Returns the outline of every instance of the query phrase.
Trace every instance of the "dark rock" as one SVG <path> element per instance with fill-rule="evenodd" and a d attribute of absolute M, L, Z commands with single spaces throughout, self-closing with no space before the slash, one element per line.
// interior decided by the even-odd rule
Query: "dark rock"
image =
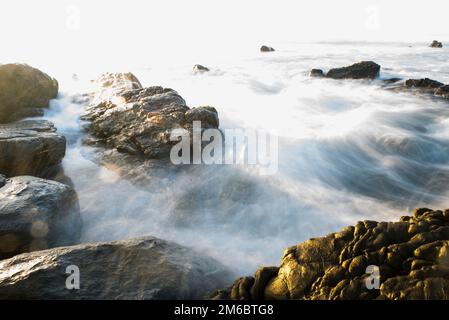
<path fill-rule="evenodd" d="M 380 65 L 377 64 L 371 61 L 364 61 L 352 65 L 347 67 L 337 68 L 331 69 L 326 75 L 326 77 L 334 79 L 372 79 L 376 78 L 379 74 L 380 70 Z"/>
<path fill-rule="evenodd" d="M 323 77 L 325 76 L 323 70 L 319 69 L 312 69 L 309 74 L 310 77 Z"/>
<path fill-rule="evenodd" d="M 436 89 L 434 93 L 436 97 L 437 96 L 445 99 L 449 99 L 449 85 L 444 85 Z"/>
<path fill-rule="evenodd" d="M 0 188 L 4 186 L 6 183 L 6 177 L 4 175 L 0 174 Z"/>
<path fill-rule="evenodd" d="M 243 282 L 241 277 L 230 288 L 218 291 L 213 297 L 217 299 L 385 299 L 449 299 L 449 269 L 447 265 L 449 258 L 449 216 L 448 211 L 437 211 L 424 208 L 416 210 L 412 217 L 402 217 L 400 222 L 379 223 L 372 221 L 359 222 L 355 227 L 348 227 L 337 233 L 331 234 L 323 238 L 312 239 L 287 249 L 285 252 L 279 269 L 263 279 L 263 284 L 259 274 Z M 380 289 L 368 289 L 365 283 L 368 276 L 365 269 L 370 265 L 379 267 L 380 273 Z M 231 296 L 231 292 L 236 292 L 235 287 L 239 288 L 238 292 L 250 293 L 249 297 L 235 294 Z M 418 231 L 413 227 L 420 226 Z"/>
<path fill-rule="evenodd" d="M 436 40 L 432 40 L 434 41 L 430 44 L 430 47 L 435 48 L 441 48 L 443 47 L 442 43 Z"/>
<path fill-rule="evenodd" d="M 194 64 L 193 71 L 195 73 L 201 73 L 211 71 L 207 67 L 197 64 L 195 66 Z"/>
<path fill-rule="evenodd" d="M 43 113 L 42 109 L 48 106 L 50 100 L 56 97 L 58 92 L 58 82 L 54 79 L 39 70 L 24 64 L 5 64 L 0 66 L 0 123 L 11 122 L 22 118 L 34 116 L 41 116 Z"/>
<path fill-rule="evenodd" d="M 402 80 L 401 78 L 390 78 L 386 79 L 381 80 L 386 84 L 393 84 L 398 82 Z"/>
<path fill-rule="evenodd" d="M 27 121 L 5 124 L 0 124 L 0 172 L 8 176 L 31 175 L 41 177 L 47 177 L 52 174 L 55 168 L 61 161 L 65 155 L 66 147 L 66 141 L 64 137 L 56 133 L 52 123 L 44 120 L 27 120 Z"/>
<path fill-rule="evenodd" d="M 435 89 L 440 87 L 444 85 L 443 83 L 427 78 L 423 78 L 425 79 L 409 79 L 405 81 L 404 85 L 409 88 L 426 89 Z"/>
<path fill-rule="evenodd" d="M 20 253 L 49 248 L 57 246 L 77 243 L 80 233 L 81 223 L 77 196 L 73 188 L 57 182 L 29 176 L 21 176 L 6 180 L 4 186 L 0 188 L 0 260 Z"/>
<path fill-rule="evenodd" d="M 212 258 L 200 254 L 192 250 L 170 242 L 151 237 L 95 244 L 85 244 L 76 246 L 59 248 L 24 254 L 0 262 L 0 299 L 106 299 L 110 300 L 119 299 L 202 299 L 216 289 L 227 284 L 230 280 L 231 274 L 228 269 Z M 67 266 L 75 266 L 79 267 L 80 281 L 79 290 L 67 290 L 66 285 L 66 280 L 69 275 L 66 271 Z"/>
<path fill-rule="evenodd" d="M 274 52 L 275 50 L 274 48 L 266 46 L 267 45 L 263 45 L 262 47 L 261 45 L 260 51 L 263 52 Z"/>

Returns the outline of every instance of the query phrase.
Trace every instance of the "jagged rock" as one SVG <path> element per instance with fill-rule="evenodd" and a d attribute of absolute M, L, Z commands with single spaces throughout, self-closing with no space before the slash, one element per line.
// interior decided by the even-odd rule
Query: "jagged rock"
<path fill-rule="evenodd" d="M 327 78 L 338 79 L 372 79 L 376 78 L 379 74 L 381 66 L 371 61 L 363 61 L 350 66 L 339 68 L 335 68 L 330 70 L 326 75 Z"/>
<path fill-rule="evenodd" d="M 19 122 L 6 124 L 0 124 L 0 172 L 10 177 L 21 175 L 31 175 L 41 177 L 48 177 L 54 174 L 56 168 L 64 157 L 66 149 L 66 141 L 64 136 L 55 133 L 56 130 L 51 122 L 43 120 L 27 120 Z"/>
<path fill-rule="evenodd" d="M 79 239 L 81 223 L 77 196 L 73 188 L 57 182 L 29 176 L 21 176 L 3 180 L 4 185 L 0 187 L 0 259 L 4 259 L 20 253 L 49 248 L 62 245 L 74 244 Z"/>
<path fill-rule="evenodd" d="M 432 40 L 434 41 L 430 44 L 430 47 L 435 48 L 441 48 L 443 47 L 442 43 L 436 40 Z"/>
<path fill-rule="evenodd" d="M 193 71 L 195 73 L 201 73 L 211 71 L 207 67 L 197 64 L 195 66 L 194 64 Z"/>
<path fill-rule="evenodd" d="M 260 51 L 263 52 L 274 52 L 275 50 L 274 48 L 264 45 L 262 47 L 261 45 Z"/>
<path fill-rule="evenodd" d="M 4 175 L 0 174 L 0 188 L 4 186 L 6 183 L 6 177 Z"/>
<path fill-rule="evenodd" d="M 262 278 L 257 272 L 255 277 L 240 278 L 230 288 L 216 292 L 213 297 L 217 299 L 371 299 L 449 299 L 449 210 L 444 211 L 422 208 L 415 211 L 413 216 L 404 216 L 397 222 L 386 222 L 364 221 L 322 238 L 314 238 L 285 250 L 279 270 L 271 268 L 269 274 Z M 370 275 L 367 271 L 368 266 L 377 266 L 380 273 L 380 288 L 369 289 L 366 284 Z"/>
<path fill-rule="evenodd" d="M 33 116 L 39 116 L 43 114 L 42 108 L 48 107 L 50 99 L 56 98 L 58 91 L 58 82 L 54 79 L 39 70 L 25 64 L 5 64 L 0 66 L 0 123 L 11 122 L 23 118 Z"/>
<path fill-rule="evenodd" d="M 312 69 L 309 74 L 310 77 L 323 77 L 325 76 L 323 70 L 319 69 Z"/>
<path fill-rule="evenodd" d="M 184 100 L 177 92 L 172 89 L 155 86 L 155 87 L 142 88 L 135 77 L 130 74 L 112 74 L 112 80 L 108 81 L 106 75 L 101 78 L 99 91 L 83 118 L 90 122 L 88 129 L 93 137 L 87 140 L 89 144 L 106 149 L 114 149 L 121 153 L 133 156 L 136 161 L 127 158 L 133 162 L 141 162 L 142 164 L 150 159 L 168 159 L 171 149 L 179 141 L 169 141 L 172 129 L 184 129 L 192 133 L 192 121 L 201 121 L 201 129 L 218 128 L 219 124 L 218 114 L 215 108 L 207 107 L 189 108 Z M 108 84 L 107 88 L 103 87 L 104 83 Z M 106 155 L 106 150 L 100 152 Z M 122 168 L 120 171 L 127 171 Z"/>
<path fill-rule="evenodd" d="M 192 250 L 170 242 L 151 237 L 95 244 L 85 244 L 76 246 L 59 248 L 24 254 L 0 262 L 0 299 L 203 299 L 212 291 L 229 282 L 231 275 L 228 269 L 212 258 L 200 254 Z M 70 290 L 66 289 L 66 280 L 69 275 L 65 273 L 68 266 L 77 266 L 80 274 L 79 289 Z"/>

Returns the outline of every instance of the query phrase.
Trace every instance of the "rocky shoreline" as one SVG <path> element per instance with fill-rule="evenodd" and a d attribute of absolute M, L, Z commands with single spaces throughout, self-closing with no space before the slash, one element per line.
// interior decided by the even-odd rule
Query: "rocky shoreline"
<path fill-rule="evenodd" d="M 214 259 L 174 243 L 149 236 L 140 238 L 93 244 L 79 244 L 82 222 L 76 191 L 64 173 L 61 163 L 66 153 L 66 140 L 50 121 L 25 119 L 31 116 L 41 116 L 51 100 L 58 95 L 58 82 L 39 70 L 25 64 L 0 65 L 0 299 L 200 299 L 204 298 L 246 300 L 283 299 L 449 299 L 449 210 L 417 209 L 411 217 L 405 216 L 398 222 L 363 221 L 321 238 L 312 239 L 286 249 L 280 266 L 263 267 L 253 276 L 239 278 L 231 285 L 235 276 L 231 270 Z M 219 127 L 219 112 L 212 106 L 189 107 L 176 90 L 159 86 L 145 87 L 132 73 L 107 73 L 97 79 L 97 92 L 85 94 L 86 111 L 82 117 L 86 132 L 84 143 L 95 148 L 94 161 L 111 169 L 132 182 L 141 185 L 164 174 L 165 169 L 182 170 L 182 166 L 173 166 L 168 159 L 171 149 L 177 142 L 170 139 L 172 129 L 183 129 L 192 134 L 192 121 L 202 121 L 202 130 Z M 449 99 L 449 86 L 432 79 L 392 79 L 382 79 L 382 89 L 410 93 L 443 100 Z M 349 66 L 331 69 L 326 73 L 320 69 L 312 69 L 309 76 L 318 78 L 378 81 L 382 66 L 372 61 L 363 61 Z M 80 290 L 67 290 L 65 268 L 74 265 L 82 269 L 84 283 Z M 369 289 L 366 284 L 374 267 L 379 269 L 379 288 Z M 207 67 L 194 65 L 193 73 L 209 72 Z M 260 52 L 274 52 L 273 47 L 261 46 Z M 8 89 L 12 79 L 21 87 Z"/>
<path fill-rule="evenodd" d="M 213 295 L 214 299 L 255 300 L 286 299 L 327 300 L 380 299 L 396 300 L 423 299 L 449 299 L 449 210 L 444 211 L 422 208 L 416 210 L 413 216 L 404 216 L 397 222 L 360 221 L 354 226 L 345 227 L 342 231 L 319 238 L 312 239 L 286 249 L 280 267 L 264 267 L 259 269 L 253 277 L 244 277 L 237 279 L 231 287 L 219 291 Z M 377 267 L 379 272 L 379 288 L 369 288 L 365 283 L 371 275 L 368 266 Z"/>

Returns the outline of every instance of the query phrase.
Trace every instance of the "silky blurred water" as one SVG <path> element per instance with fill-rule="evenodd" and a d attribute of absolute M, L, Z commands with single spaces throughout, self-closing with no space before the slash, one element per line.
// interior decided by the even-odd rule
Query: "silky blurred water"
<path fill-rule="evenodd" d="M 325 42 L 319 43 L 272 43 L 277 52 L 261 54 L 256 47 L 233 50 L 226 54 L 206 51 L 193 54 L 181 53 L 174 59 L 151 57 L 144 60 L 118 61 L 114 67 L 91 62 L 84 68 L 66 66 L 65 70 L 52 70 L 51 64 L 42 67 L 60 80 L 61 94 L 46 115 L 69 140 L 68 153 L 63 163 L 66 173 L 73 181 L 79 195 L 84 223 L 83 242 L 121 239 L 141 235 L 151 235 L 172 240 L 207 253 L 233 268 L 237 273 L 252 273 L 260 265 L 278 264 L 285 248 L 312 237 L 321 236 L 363 219 L 394 220 L 417 207 L 445 208 L 449 206 L 449 102 L 432 100 L 407 93 L 395 93 L 382 89 L 381 81 L 339 81 L 307 77 L 311 68 L 327 69 L 347 65 L 364 60 L 373 60 L 382 66 L 381 77 L 421 78 L 426 77 L 449 83 L 449 49 L 429 49 L 426 43 L 403 43 Z M 183 173 L 166 172 L 167 179 L 155 179 L 147 187 L 137 188 L 108 169 L 95 164 L 85 156 L 94 150 L 80 144 L 83 134 L 79 117 L 85 106 L 72 102 L 74 93 L 89 91 L 92 78 L 105 71 L 132 71 L 145 86 L 159 85 L 177 90 L 190 106 L 211 105 L 219 110 L 220 128 L 250 128 L 276 131 L 279 136 L 279 172 L 271 176 L 260 176 L 249 168 L 237 166 L 200 166 Z M 192 66 L 198 62 L 212 70 L 203 74 L 192 74 Z"/>

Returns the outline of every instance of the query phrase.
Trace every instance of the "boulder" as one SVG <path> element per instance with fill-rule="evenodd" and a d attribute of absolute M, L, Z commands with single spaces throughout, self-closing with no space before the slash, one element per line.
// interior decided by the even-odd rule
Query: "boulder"
<path fill-rule="evenodd" d="M 260 51 L 263 52 L 274 52 L 275 50 L 274 48 L 264 45 L 262 47 L 261 45 Z"/>
<path fill-rule="evenodd" d="M 391 300 L 404 299 L 449 299 L 449 210 L 442 211 L 423 208 L 415 211 L 413 216 L 404 216 L 397 222 L 386 222 L 364 221 L 348 227 L 339 232 L 320 238 L 315 238 L 286 249 L 279 267 L 265 267 L 258 271 L 254 277 L 238 278 L 231 287 L 217 292 L 212 296 L 216 299 L 304 299 L 318 300 L 337 299 L 341 300 L 356 299 L 387 299 Z M 379 286 L 375 286 L 373 271 L 378 271 Z"/>
<path fill-rule="evenodd" d="M 0 123 L 11 122 L 23 118 L 33 116 L 39 116 L 43 114 L 42 108 L 47 107 L 50 100 L 56 97 L 58 93 L 58 82 L 54 79 L 39 70 L 25 64 L 5 64 L 0 66 Z"/>
<path fill-rule="evenodd" d="M 194 64 L 193 71 L 195 73 L 202 73 L 210 71 L 207 67 L 197 64 L 195 66 Z"/>
<path fill-rule="evenodd" d="M 20 176 L 1 181 L 0 182 L 0 259 L 4 259 L 20 253 L 49 248 L 62 245 L 67 245 L 76 243 L 79 237 L 81 224 L 78 201 L 77 196 L 73 188 L 58 182 L 27 176 Z"/>
<path fill-rule="evenodd" d="M 228 283 L 232 274 L 216 260 L 174 243 L 151 237 L 144 237 L 134 239 L 103 243 L 79 245 L 23 254 L 0 262 L 0 299 L 147 299 L 203 299 L 215 289 Z M 65 283 L 70 275 L 66 270 L 74 270 L 74 265 L 79 272 L 79 289 L 68 290 Z"/>
<path fill-rule="evenodd" d="M 339 68 L 335 68 L 330 70 L 326 75 L 327 78 L 338 79 L 373 79 L 378 77 L 380 70 L 381 66 L 371 61 L 363 61 L 350 66 Z"/>
<path fill-rule="evenodd" d="M 323 77 L 325 76 L 323 70 L 319 69 L 312 69 L 309 74 L 310 77 Z"/>
<path fill-rule="evenodd" d="M 421 89 L 425 89 L 423 90 L 429 89 L 433 91 L 435 89 L 440 87 L 444 85 L 443 83 L 427 78 L 423 78 L 425 79 L 409 79 L 405 81 L 404 86 L 408 88 Z"/>
<path fill-rule="evenodd" d="M 202 129 L 218 128 L 219 124 L 218 114 L 215 108 L 207 106 L 194 108 L 189 108 L 184 100 L 175 90 L 158 86 L 143 88 L 139 85 L 134 89 L 128 89 L 130 86 L 128 77 L 115 74 L 113 79 L 114 85 L 110 86 L 106 95 L 101 81 L 99 82 L 100 88 L 92 103 L 88 108 L 86 114 L 81 117 L 89 123 L 87 127 L 92 136 L 85 142 L 107 150 L 115 150 L 125 155 L 130 155 L 137 161 L 142 163 L 150 159 L 169 159 L 170 149 L 179 141 L 169 141 L 173 129 L 184 129 L 191 133 L 193 121 L 201 121 Z M 104 158 L 107 152 L 103 150 Z"/>
<path fill-rule="evenodd" d="M 444 45 L 440 42 L 436 40 L 432 40 L 434 41 L 430 44 L 430 47 L 435 48 L 442 48 L 443 46 Z"/>
<path fill-rule="evenodd" d="M 0 172 L 10 177 L 21 175 L 31 175 L 41 177 L 48 177 L 54 174 L 56 168 L 64 157 L 66 149 L 66 141 L 64 136 L 57 134 L 53 124 L 51 122 L 43 120 L 24 120 L 26 121 L 6 124 L 0 124 Z"/>

